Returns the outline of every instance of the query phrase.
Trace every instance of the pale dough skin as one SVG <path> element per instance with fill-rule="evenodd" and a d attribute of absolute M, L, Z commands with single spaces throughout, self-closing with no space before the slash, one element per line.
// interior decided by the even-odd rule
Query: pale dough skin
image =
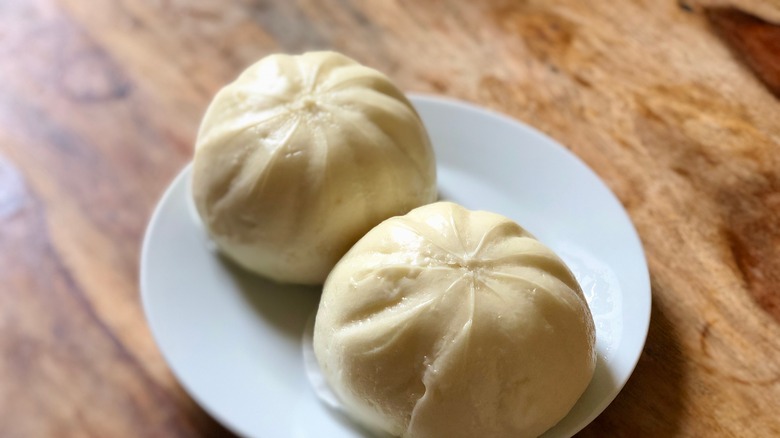
<path fill-rule="evenodd" d="M 335 52 L 310 52 L 299 56 L 273 55 L 261 59 L 218 93 L 209 107 L 199 130 L 194 160 L 192 187 L 195 204 L 207 230 L 223 253 L 243 267 L 279 282 L 310 284 L 321 284 L 337 261 L 365 233 L 386 218 L 404 213 L 436 199 L 436 174 L 433 150 L 420 118 L 406 97 L 382 74 Z"/>
<path fill-rule="evenodd" d="M 514 222 L 498 214 L 469 210 L 452 203 L 440 202 L 415 209 L 405 216 L 388 219 L 367 233 L 336 266 L 326 281 L 315 323 L 313 349 L 326 379 L 354 419 L 371 429 L 405 437 L 537 437 L 564 417 L 589 384 L 595 368 L 595 329 L 589 308 L 576 279 L 558 256 Z"/>

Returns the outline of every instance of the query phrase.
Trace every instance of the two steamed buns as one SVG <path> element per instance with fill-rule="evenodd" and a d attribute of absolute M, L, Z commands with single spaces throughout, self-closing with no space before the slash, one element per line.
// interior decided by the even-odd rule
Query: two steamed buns
<path fill-rule="evenodd" d="M 562 260 L 511 220 L 493 213 L 469 211 L 452 203 L 434 203 L 436 191 L 434 154 L 420 118 L 403 94 L 382 74 L 334 52 L 312 52 L 300 56 L 274 55 L 262 59 L 218 93 L 207 112 L 198 135 L 193 174 L 193 194 L 200 217 L 222 251 L 243 267 L 280 282 L 319 284 L 327 277 L 315 327 L 314 350 L 327 381 L 356 420 L 373 429 L 410 437 L 448 436 L 538 436 L 564 416 L 587 386 L 595 367 L 593 321 L 579 286 Z"/>

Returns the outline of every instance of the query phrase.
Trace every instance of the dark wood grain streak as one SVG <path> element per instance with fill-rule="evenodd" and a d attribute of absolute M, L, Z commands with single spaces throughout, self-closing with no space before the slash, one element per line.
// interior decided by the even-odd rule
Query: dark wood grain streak
<path fill-rule="evenodd" d="M 734 50 L 737 56 L 743 59 L 773 94 L 780 99 L 780 24 L 771 23 L 758 17 L 735 8 L 721 7 L 706 8 L 705 13 L 716 30 Z"/>

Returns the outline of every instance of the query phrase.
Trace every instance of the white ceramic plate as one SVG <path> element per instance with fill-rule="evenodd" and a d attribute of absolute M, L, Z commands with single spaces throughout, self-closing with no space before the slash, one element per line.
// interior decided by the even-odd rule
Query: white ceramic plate
<path fill-rule="evenodd" d="M 157 344 L 180 382 L 199 404 L 236 434 L 254 437 L 361 437 L 361 432 L 319 401 L 307 379 L 303 363 L 302 338 L 307 321 L 318 305 L 319 291 L 313 288 L 280 286 L 244 272 L 219 256 L 199 224 L 189 202 L 189 166 L 173 181 L 157 207 L 146 232 L 141 259 L 141 290 L 145 311 Z M 436 151 L 440 194 L 469 208 L 495 211 L 516 220 L 562 256 L 583 286 L 596 323 L 598 362 L 593 381 L 569 414 L 543 437 L 570 437 L 594 419 L 616 396 L 632 372 L 643 347 L 649 323 L 651 296 L 647 267 L 638 236 L 621 204 L 596 175 L 573 154 L 546 136 L 510 118 L 460 102 L 432 97 L 412 96 L 412 100 L 426 124 Z"/>

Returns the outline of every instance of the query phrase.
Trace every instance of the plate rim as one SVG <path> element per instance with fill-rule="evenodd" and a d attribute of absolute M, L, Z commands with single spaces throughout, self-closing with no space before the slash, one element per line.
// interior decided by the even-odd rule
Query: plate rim
<path fill-rule="evenodd" d="M 153 321 L 152 315 L 153 311 L 149 302 L 150 288 L 147 284 L 149 274 L 145 268 L 152 234 L 152 227 L 156 225 L 165 206 L 174 193 L 178 189 L 180 184 L 188 184 L 184 180 L 190 175 L 192 164 L 191 160 L 182 167 L 171 180 L 160 197 L 146 226 L 142 243 L 141 256 L 139 266 L 139 286 L 143 311 L 148 327 L 157 350 L 162 357 L 168 369 L 173 375 L 177 384 L 183 388 L 187 396 L 191 397 L 198 405 L 202 409 L 222 426 L 234 434 L 241 437 L 248 436 L 247 432 L 241 430 L 214 408 L 193 389 L 188 381 L 182 378 L 181 372 L 174 366 L 169 354 L 162 346 L 157 333 L 158 329 Z"/>

